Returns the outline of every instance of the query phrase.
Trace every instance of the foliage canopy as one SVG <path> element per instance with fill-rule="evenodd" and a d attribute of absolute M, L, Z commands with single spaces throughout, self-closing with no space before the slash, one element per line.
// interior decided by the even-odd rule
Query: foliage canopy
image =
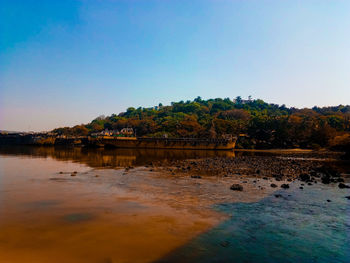
<path fill-rule="evenodd" d="M 88 124 L 55 129 L 55 133 L 69 135 L 86 135 L 106 129 L 113 130 L 119 130 L 125 127 L 131 127 L 135 129 L 138 136 L 159 137 L 165 134 L 169 137 L 219 138 L 223 135 L 228 134 L 236 135 L 245 134 L 238 140 L 238 147 L 251 148 L 290 148 L 294 147 L 311 148 L 326 147 L 331 145 L 335 137 L 350 133 L 350 106 L 318 107 L 300 109 L 294 108 L 289 108 L 284 105 L 271 104 L 259 99 L 254 99 L 243 100 L 240 96 L 232 100 L 228 98 L 223 99 L 219 98 L 204 100 L 199 96 L 192 101 L 172 102 L 170 106 L 159 105 L 151 108 L 136 108 L 130 107 L 124 112 L 106 117 L 101 115 Z"/>

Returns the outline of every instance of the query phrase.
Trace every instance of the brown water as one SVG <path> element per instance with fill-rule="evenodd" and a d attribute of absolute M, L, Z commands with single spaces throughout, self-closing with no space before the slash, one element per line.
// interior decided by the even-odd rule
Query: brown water
<path fill-rule="evenodd" d="M 215 155 L 215 152 L 176 152 L 121 150 L 86 150 L 78 148 L 70 149 L 27 147 L 0 148 L 0 262 L 152 262 L 185 243 L 195 236 L 220 222 L 225 216 L 209 209 L 210 204 L 221 199 L 222 195 L 214 194 L 209 198 L 204 188 L 210 188 L 215 181 L 201 187 L 187 178 L 177 178 L 151 171 L 141 166 L 153 160 L 179 158 L 192 158 Z M 134 165 L 138 167 L 127 173 L 120 167 Z M 232 156 L 233 153 L 218 153 Z M 73 171 L 77 172 L 75 176 L 70 176 Z"/>

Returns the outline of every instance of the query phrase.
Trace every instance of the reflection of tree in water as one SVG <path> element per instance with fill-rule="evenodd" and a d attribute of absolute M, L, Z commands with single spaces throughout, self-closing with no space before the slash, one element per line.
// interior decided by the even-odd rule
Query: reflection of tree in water
<path fill-rule="evenodd" d="M 191 159 L 211 157 L 234 157 L 235 155 L 233 151 L 208 151 L 200 150 L 196 151 L 192 150 L 175 150 L 153 149 L 105 149 L 101 148 L 97 149 L 75 147 L 75 148 L 48 147 L 18 146 L 13 146 L 9 147 L 0 147 L 0 155 L 24 155 L 34 157 L 51 157 L 51 158 L 63 161 L 71 161 L 86 164 L 92 167 L 115 167 L 138 166 L 145 165 L 151 162 L 156 161 L 187 159 Z"/>

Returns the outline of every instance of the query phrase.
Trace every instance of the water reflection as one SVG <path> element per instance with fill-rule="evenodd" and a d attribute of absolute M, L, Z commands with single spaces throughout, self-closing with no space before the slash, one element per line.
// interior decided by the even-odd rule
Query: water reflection
<path fill-rule="evenodd" d="M 40 147 L 23 146 L 13 146 L 9 147 L 0 147 L 0 155 L 9 156 L 26 156 L 46 158 L 50 157 L 57 160 L 78 162 L 86 164 L 91 167 L 98 168 L 113 168 L 131 166 L 141 166 L 157 160 L 159 161 L 203 158 L 208 157 L 235 157 L 235 153 L 232 151 L 208 151 L 200 150 L 196 151 L 190 150 L 174 150 L 152 149 L 105 149 L 101 148 L 97 149 L 77 148 Z"/>
<path fill-rule="evenodd" d="M 197 183 L 187 178 L 180 182 L 175 178 L 157 175 L 142 168 L 132 169 L 125 175 L 124 169 L 92 169 L 88 166 L 119 165 L 126 160 L 130 164 L 146 162 L 150 157 L 154 159 L 154 153 L 144 153 L 128 151 L 110 151 L 75 149 L 62 149 L 29 147 L 0 149 L 0 262 L 20 262 L 85 263 L 108 262 L 152 262 L 174 249 L 188 242 L 191 238 L 208 229 L 219 222 L 223 216 L 211 210 L 202 208 L 196 202 L 198 187 L 189 187 L 192 192 L 181 194 L 185 187 Z M 77 171 L 76 176 L 71 176 L 73 171 Z"/>

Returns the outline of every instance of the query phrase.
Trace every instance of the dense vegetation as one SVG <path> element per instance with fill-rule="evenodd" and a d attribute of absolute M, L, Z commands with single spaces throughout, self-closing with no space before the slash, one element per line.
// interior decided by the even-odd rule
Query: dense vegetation
<path fill-rule="evenodd" d="M 173 102 L 170 106 L 159 105 L 151 108 L 129 108 L 124 112 L 106 117 L 102 116 L 95 119 L 89 124 L 55 129 L 55 133 L 67 135 L 86 135 L 106 129 L 113 130 L 129 127 L 135 128 L 138 136 L 160 137 L 165 134 L 169 137 L 190 137 L 219 138 L 225 134 L 242 135 L 238 142 L 238 147 L 251 148 L 293 148 L 297 147 L 306 148 L 339 147 L 350 142 L 350 106 L 317 107 L 301 109 L 289 108 L 284 105 L 270 104 L 258 99 L 242 100 L 240 96 L 232 100 L 228 98 L 203 100 L 198 97 L 192 101 Z"/>

